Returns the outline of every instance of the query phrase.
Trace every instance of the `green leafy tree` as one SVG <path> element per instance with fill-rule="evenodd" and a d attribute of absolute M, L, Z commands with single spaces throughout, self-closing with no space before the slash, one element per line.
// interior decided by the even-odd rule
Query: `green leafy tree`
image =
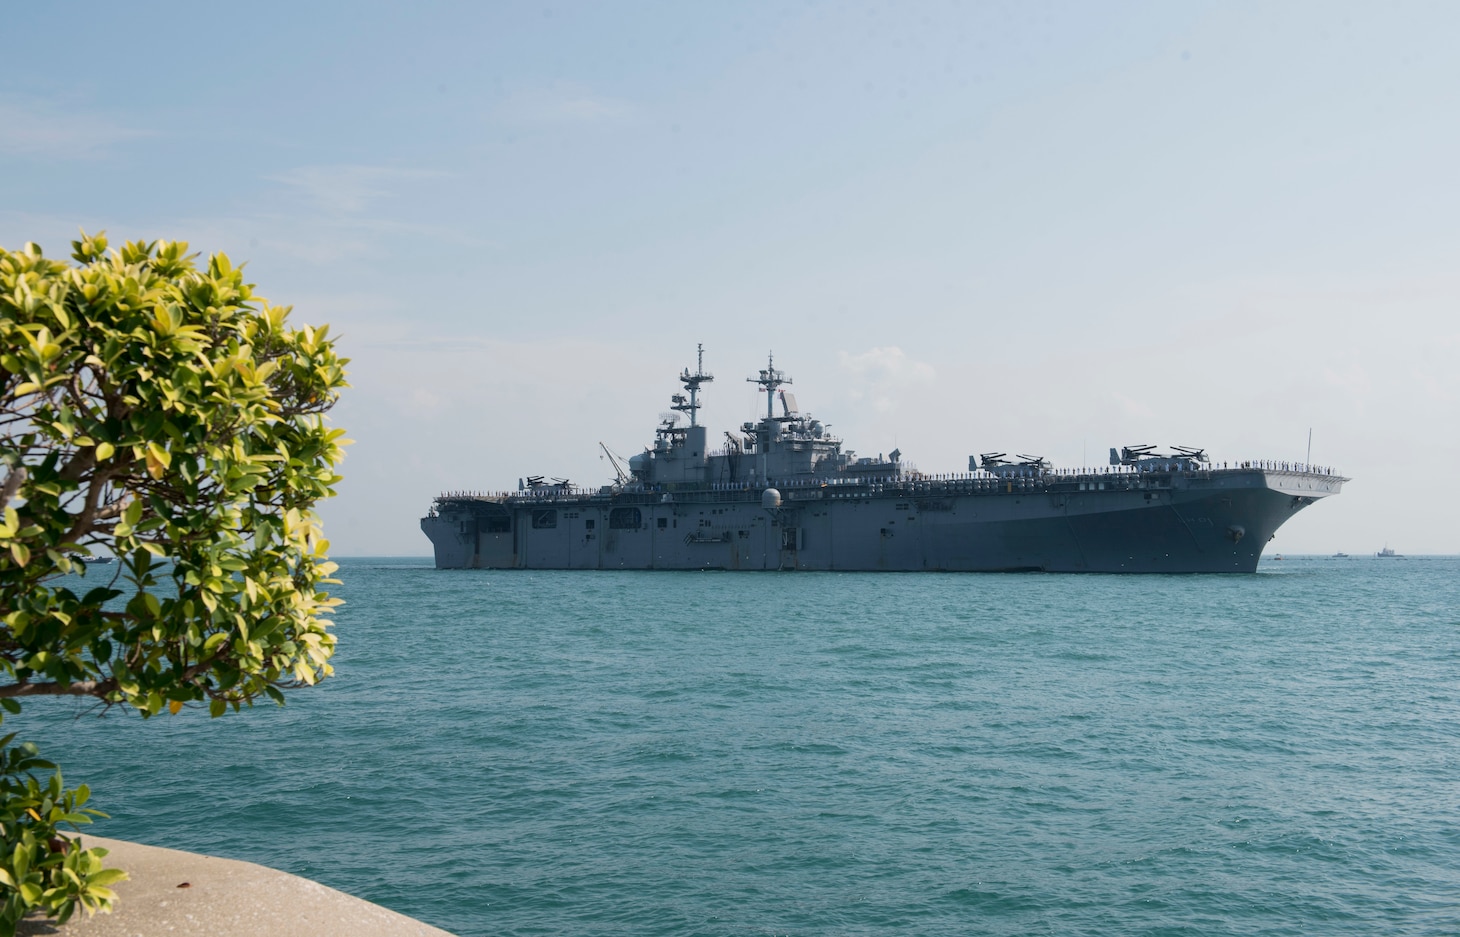
<path fill-rule="evenodd" d="M 323 418 L 345 385 L 345 371 L 324 328 L 288 327 L 288 308 L 268 305 L 221 253 L 199 266 L 183 242 L 130 243 L 109 253 L 105 237 L 81 235 L 70 263 L 46 258 L 35 245 L 0 253 L 0 707 L 13 717 L 26 696 L 80 695 L 132 708 L 146 718 L 196 702 L 217 716 L 266 696 L 282 703 L 282 690 L 314 683 L 329 673 L 334 641 L 327 616 L 338 601 L 322 590 L 334 571 L 313 505 L 334 493 L 344 440 Z M 119 871 L 102 869 L 104 852 L 57 833 L 91 821 L 86 787 L 66 791 L 57 768 L 11 734 L 0 740 L 0 934 L 11 934 L 19 918 L 36 910 L 63 921 L 78 909 L 109 909 Z M 83 565 L 86 555 L 116 557 L 111 566 Z M 77 583 L 100 578 L 108 581 L 89 589 Z"/>

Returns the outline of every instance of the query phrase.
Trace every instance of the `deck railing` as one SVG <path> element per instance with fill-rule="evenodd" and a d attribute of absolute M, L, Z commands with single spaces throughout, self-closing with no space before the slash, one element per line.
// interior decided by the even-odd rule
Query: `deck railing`
<path fill-rule="evenodd" d="M 767 483 L 756 481 L 721 482 L 691 486 L 636 484 L 590 488 L 574 486 L 547 486 L 509 491 L 450 491 L 439 496 L 436 503 L 470 501 L 522 504 L 545 504 L 599 500 L 625 504 L 648 504 L 685 494 L 697 502 L 731 502 L 758 501 L 766 488 L 775 487 L 787 501 L 830 499 L 873 496 L 1008 493 L 1013 491 L 1126 489 L 1168 483 L 1177 478 L 1209 479 L 1219 475 L 1258 472 L 1343 479 L 1333 468 L 1278 460 L 1251 460 L 1236 462 L 1200 463 L 1193 466 L 1167 463 L 1038 470 L 1013 467 L 999 474 L 986 471 L 934 474 L 910 472 L 880 476 L 853 475 L 775 479 Z"/>

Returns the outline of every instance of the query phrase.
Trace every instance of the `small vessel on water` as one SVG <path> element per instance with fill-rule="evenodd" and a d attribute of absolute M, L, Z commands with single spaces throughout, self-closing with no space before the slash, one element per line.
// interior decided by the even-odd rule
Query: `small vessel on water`
<path fill-rule="evenodd" d="M 1334 553 L 1332 558 L 1346 558 L 1350 555 L 1341 551 Z"/>
<path fill-rule="evenodd" d="M 1178 446 L 1166 454 L 1149 445 L 1111 448 L 1108 468 L 1059 469 L 1040 456 L 990 453 L 969 457 L 968 472 L 926 474 L 909 466 L 896 448 L 886 456 L 858 457 L 782 388 L 793 381 L 772 362 L 749 380 L 765 394 L 765 417 L 725 433 L 725 446 L 711 450 L 707 429 L 698 422 L 699 392 L 714 377 L 703 370 L 703 346 L 697 368 L 678 376 L 683 388 L 655 432 L 655 443 L 623 464 L 604 446 L 618 476 L 612 484 L 582 489 L 563 479 L 525 478 L 514 492 L 450 492 L 438 496 L 420 525 L 432 543 L 437 568 L 1161 572 L 1253 572 L 1274 531 L 1304 507 L 1338 492 L 1347 479 L 1329 469 L 1272 460 L 1214 463 L 1202 449 Z"/>
<path fill-rule="evenodd" d="M 1402 558 L 1403 554 L 1398 554 L 1386 545 L 1374 555 L 1379 558 Z"/>

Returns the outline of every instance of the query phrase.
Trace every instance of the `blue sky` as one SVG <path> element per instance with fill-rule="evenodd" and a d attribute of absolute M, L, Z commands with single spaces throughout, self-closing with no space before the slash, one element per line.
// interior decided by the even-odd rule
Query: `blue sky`
<path fill-rule="evenodd" d="M 992 449 L 1042 453 L 1063 465 L 1098 462 L 1111 445 L 1205 445 L 1217 459 L 1303 459 L 1311 427 L 1314 458 L 1355 478 L 1343 495 L 1291 521 L 1270 549 L 1288 552 L 1460 552 L 1460 507 L 1445 495 L 1460 463 L 1460 264 L 1460 60 L 1452 52 L 1460 11 L 1454 4 L 1265 3 L 289 4 L 184 7 L 144 3 L 23 5 L 6 12 L 7 66 L 0 74 L 0 245 L 35 241 L 60 256 L 79 227 L 125 238 L 173 238 L 244 261 L 263 294 L 339 334 L 356 385 L 334 414 L 353 439 L 340 496 L 322 510 L 337 554 L 426 553 L 416 521 L 440 490 L 509 488 L 528 473 L 607 481 L 598 441 L 628 455 L 646 443 L 698 341 L 706 345 L 706 422 L 729 430 L 758 410 L 749 377 L 773 349 L 801 403 L 864 454 L 900 449 L 924 471 L 961 471 L 969 454 Z"/>

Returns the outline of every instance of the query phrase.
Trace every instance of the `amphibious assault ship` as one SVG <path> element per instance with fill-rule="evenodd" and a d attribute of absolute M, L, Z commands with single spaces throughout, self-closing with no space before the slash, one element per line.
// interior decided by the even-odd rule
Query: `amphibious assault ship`
<path fill-rule="evenodd" d="M 537 476 L 518 481 L 518 490 L 495 493 L 456 492 L 439 495 L 420 525 L 433 544 L 437 568 L 740 570 L 1162 572 L 1253 572 L 1273 532 L 1301 509 L 1340 490 L 1345 478 L 1326 468 L 1276 461 L 1213 462 L 1201 449 L 1178 447 L 1166 454 L 1146 445 L 1111 449 L 1108 467 L 1060 470 L 1039 456 L 970 455 L 967 473 L 925 474 L 904 463 L 897 449 L 885 457 L 858 457 L 782 388 L 793 382 L 770 360 L 752 381 L 765 396 L 765 417 L 725 434 L 725 445 L 712 451 L 707 428 L 698 421 L 701 387 L 715 378 L 704 371 L 702 345 L 696 369 L 678 376 L 683 388 L 661 421 L 652 446 L 623 463 L 604 447 L 618 478 L 611 484 L 587 489 Z"/>

